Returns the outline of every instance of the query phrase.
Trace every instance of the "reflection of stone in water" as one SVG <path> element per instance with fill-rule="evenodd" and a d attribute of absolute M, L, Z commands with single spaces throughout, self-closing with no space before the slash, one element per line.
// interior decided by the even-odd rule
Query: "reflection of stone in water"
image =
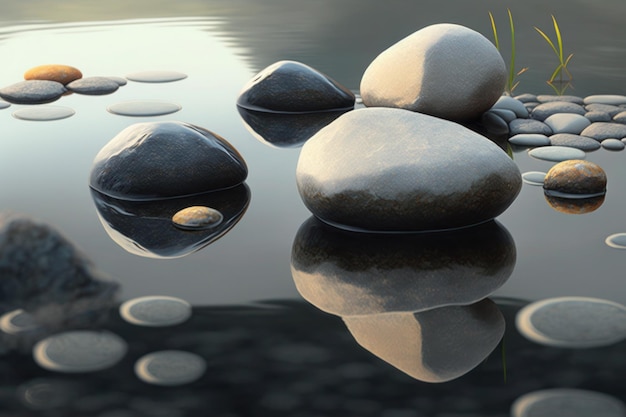
<path fill-rule="evenodd" d="M 18 387 L 16 394 L 20 401 L 28 408 L 32 410 L 50 410 L 65 406 L 80 396 L 80 388 L 78 384 L 63 380 L 48 378 L 39 378 L 30 381 Z"/>
<path fill-rule="evenodd" d="M 22 108 L 12 113 L 13 117 L 23 120 L 34 121 L 48 121 L 59 120 L 71 117 L 75 114 L 74 110 L 68 107 L 47 105 L 41 105 L 41 106 Z"/>
<path fill-rule="evenodd" d="M 119 309 L 121 317 L 128 322 L 135 325 L 156 327 L 169 326 L 179 324 L 187 320 L 191 315 L 192 309 L 190 304 L 184 300 L 178 298 L 166 296 L 147 296 L 133 299 L 127 301 L 122 304 Z"/>
<path fill-rule="evenodd" d="M 107 196 L 92 189 L 91 191 L 99 218 L 106 232 L 117 244 L 130 253 L 141 256 L 156 258 L 172 258 L 181 257 L 199 250 L 215 241 L 231 230 L 244 215 L 250 200 L 250 191 L 246 184 L 241 184 L 232 188 L 184 198 L 153 201 L 131 201 L 121 200 Z M 216 208 L 223 216 L 223 221 L 216 227 L 203 230 L 181 230 L 173 225 L 172 216 L 181 209 L 189 206 L 206 206 Z"/>
<path fill-rule="evenodd" d="M 151 71 L 143 71 L 129 74 L 125 77 L 129 80 L 137 82 L 152 83 L 163 83 L 177 81 L 187 78 L 187 75 L 183 73 L 175 71 L 159 70 L 155 70 Z"/>
<path fill-rule="evenodd" d="M 48 370 L 69 373 L 88 372 L 101 370 L 113 366 L 123 358 L 127 350 L 127 343 L 117 335 L 104 331 L 95 331 L 81 330 L 61 333 L 51 336 L 37 343 L 33 349 L 34 360 L 42 367 Z"/>
<path fill-rule="evenodd" d="M 586 390 L 566 388 L 557 388 L 528 393 L 519 398 L 512 404 L 511 417 L 554 417 L 558 416 L 577 417 L 626 417 L 626 405 L 618 399 L 603 393 Z"/>
<path fill-rule="evenodd" d="M 458 306 L 444 307 L 418 313 L 404 313 L 382 314 L 343 318 L 349 330 L 360 345 L 385 361 L 418 380 L 429 382 L 445 382 L 462 376 L 482 362 L 495 348 L 504 334 L 505 325 L 503 317 L 495 303 L 487 299 L 470 306 Z"/>
<path fill-rule="evenodd" d="M 609 345 L 617 343 L 626 338 L 626 308 L 621 304 L 601 299 L 585 297 L 558 297 L 535 302 L 520 310 L 516 318 L 516 324 L 520 333 L 532 341 L 545 345 L 569 348 L 586 348 Z"/>
<path fill-rule="evenodd" d="M 237 106 L 237 109 L 244 123 L 244 125 L 253 136 L 263 143 L 272 146 L 280 148 L 288 148 L 299 147 L 321 129 L 349 110 L 333 111 L 325 111 L 310 113 L 293 114 L 285 113 L 276 113 L 256 111 Z"/>
<path fill-rule="evenodd" d="M 175 386 L 187 384 L 195 381 L 201 377 L 204 373 L 206 368 L 206 363 L 203 358 L 195 354 L 183 351 L 168 350 L 151 353 L 140 358 L 135 365 L 135 372 L 138 378 L 147 383 L 162 386 Z"/>
<path fill-rule="evenodd" d="M 139 117 L 158 116 L 170 114 L 177 112 L 183 108 L 180 105 L 164 101 L 152 100 L 132 100 L 113 104 L 107 107 L 107 111 L 111 113 L 124 116 Z"/>
<path fill-rule="evenodd" d="M 613 248 L 620 249 L 626 249 L 626 233 L 617 233 L 609 236 L 605 239 L 605 243 L 609 246 Z"/>
<path fill-rule="evenodd" d="M 0 330 L 8 334 L 19 334 L 30 331 L 35 330 L 39 327 L 37 322 L 33 316 L 21 309 L 17 309 L 6 313 L 0 317 Z"/>
<path fill-rule="evenodd" d="M 182 209 L 173 215 L 172 222 L 177 227 L 186 230 L 199 230 L 211 228 L 218 226 L 223 221 L 223 216 L 219 211 L 209 207 L 201 206 L 193 206 Z"/>
<path fill-rule="evenodd" d="M 498 288 L 511 276 L 516 260 L 516 251 L 514 241 L 506 229 L 497 222 L 491 221 L 477 226 L 451 231 L 414 234 L 370 234 L 346 231 L 329 226 L 311 216 L 300 228 L 294 240 L 292 252 L 292 275 L 298 291 L 309 302 L 324 311 L 341 316 L 345 316 L 391 312 L 414 312 L 449 305 L 468 305 L 486 297 Z"/>
<path fill-rule="evenodd" d="M 605 199 L 605 195 L 595 196 L 596 197 L 582 198 L 578 197 L 572 198 L 560 196 L 552 195 L 544 192 L 544 196 L 548 204 L 556 211 L 567 214 L 580 214 L 591 213 L 601 207 Z"/>

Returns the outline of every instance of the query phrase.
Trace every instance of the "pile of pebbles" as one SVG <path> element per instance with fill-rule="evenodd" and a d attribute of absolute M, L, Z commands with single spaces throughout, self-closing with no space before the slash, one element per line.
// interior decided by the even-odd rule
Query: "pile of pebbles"
<path fill-rule="evenodd" d="M 573 148 L 586 152 L 602 148 L 614 151 L 624 150 L 626 143 L 626 95 L 591 95 L 583 98 L 571 95 L 543 95 L 523 94 L 514 97 L 502 96 L 483 117 L 483 121 L 487 121 L 493 127 L 508 131 L 509 141 L 512 145 L 523 147 L 542 147 L 547 146 Z"/>

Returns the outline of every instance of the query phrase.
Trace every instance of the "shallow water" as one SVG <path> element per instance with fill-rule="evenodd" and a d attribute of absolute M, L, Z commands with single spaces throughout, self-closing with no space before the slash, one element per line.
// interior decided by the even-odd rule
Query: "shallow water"
<path fill-rule="evenodd" d="M 346 387 L 359 379 L 336 374 L 329 358 L 321 367 L 313 352 L 343 348 L 342 360 L 356 357 L 371 375 L 361 380 L 375 385 L 378 377 L 402 387 L 402 405 L 394 405 L 393 395 L 370 395 L 377 405 L 366 406 L 367 389 L 358 395 L 345 388 L 336 400 L 345 404 L 344 415 L 396 415 L 507 415 L 513 398 L 529 391 L 564 386 L 598 390 L 625 400 L 624 361 L 617 356 L 624 343 L 585 355 L 533 347 L 514 333 L 514 326 L 507 320 L 507 334 L 513 337 L 508 392 L 501 384 L 497 349 L 485 368 L 440 388 L 416 381 L 357 347 L 339 318 L 309 308 L 296 289 L 291 271 L 292 246 L 298 229 L 310 216 L 297 194 L 294 177 L 299 147 L 277 147 L 260 140 L 245 124 L 234 103 L 241 88 L 256 72 L 281 59 L 296 59 L 325 73 L 356 92 L 364 68 L 380 51 L 409 33 L 431 23 L 449 22 L 463 24 L 491 37 L 487 11 L 493 11 L 503 38 L 506 34 L 506 7 L 511 7 L 515 19 L 519 65 L 531 68 L 520 77 L 519 93 L 551 94 L 544 80 L 554 68 L 554 56 L 531 26 L 551 31 L 550 13 L 557 15 L 567 50 L 575 54 L 570 67 L 576 88 L 568 94 L 626 94 L 626 28 L 619 18 L 626 13 L 626 3 L 615 1 L 538 2 L 473 2 L 443 1 L 427 7 L 399 1 L 294 2 L 279 0 L 262 5 L 251 1 L 107 2 L 105 6 L 82 2 L 76 5 L 40 0 L 27 3 L 13 2 L 0 6 L 0 87 L 20 81 L 25 70 L 41 64 L 58 63 L 76 66 L 87 76 L 124 76 L 145 71 L 172 71 L 186 74 L 188 78 L 166 83 L 129 82 L 113 94 L 103 96 L 67 95 L 52 104 L 71 108 L 77 113 L 65 119 L 43 122 L 17 119 L 12 113 L 31 106 L 12 105 L 0 111 L 0 171 L 1 209 L 26 213 L 56 226 L 121 287 L 119 302 L 140 296 L 159 295 L 178 297 L 191 303 L 200 319 L 181 330 L 187 343 L 194 334 L 214 375 L 183 392 L 190 404 L 203 389 L 225 383 L 214 395 L 241 395 L 238 386 L 252 392 L 259 410 L 254 413 L 219 403 L 221 415 L 263 415 L 262 409 L 287 415 L 307 415 L 306 400 L 289 409 L 293 401 L 276 395 L 262 396 L 264 378 L 282 378 L 292 370 L 301 387 L 309 383 L 310 396 L 326 378 Z M 132 122 L 177 120 L 200 125 L 228 139 L 248 162 L 250 202 L 242 218 L 228 233 L 199 251 L 180 258 L 160 259 L 131 253 L 113 239 L 102 224 L 88 182 L 91 163 L 101 147 Z M 517 258 L 511 275 L 493 295 L 503 311 L 510 309 L 507 299 L 515 299 L 517 308 L 531 301 L 560 296 L 593 296 L 625 304 L 624 250 L 607 245 L 605 238 L 626 231 L 622 218 L 626 197 L 626 153 L 601 149 L 587 154 L 586 159 L 603 166 L 608 178 L 607 196 L 598 209 L 581 215 L 567 214 L 549 205 L 541 188 L 525 183 L 515 203 L 497 219 L 513 240 Z M 180 111 L 160 117 L 122 117 L 107 111 L 110 106 L 130 101 L 176 103 Z M 266 336 L 295 351 L 291 364 L 251 363 L 244 357 L 264 358 L 264 343 L 248 349 L 241 341 Z M 512 153 L 522 172 L 547 172 L 554 163 L 531 158 L 523 148 Z M 525 362 L 548 364 L 552 356 L 562 366 L 547 375 L 524 370 Z M 300 327 L 281 315 L 293 314 L 295 320 L 333 335 L 328 338 L 292 330 Z M 586 378 L 579 367 L 566 365 L 573 355 L 579 363 L 592 364 L 598 375 Z M 276 309 L 231 306 L 255 305 L 266 300 L 286 300 L 287 305 Z M 492 379 L 476 394 L 484 406 L 469 401 L 485 371 Z M 84 383 L 111 384 L 110 380 L 80 376 Z M 133 339 L 133 332 L 115 322 L 109 326 Z M 28 378 L 21 374 L 5 385 L 25 384 Z M 258 327 L 257 333 L 244 335 L 247 321 Z M 260 374 L 246 376 L 244 370 L 257 366 Z M 412 390 L 424 390 L 424 394 L 410 400 Z M 169 348 L 179 348 L 175 342 L 160 341 Z M 149 352 L 130 348 L 137 357 Z M 220 330 L 212 336 L 207 322 Z M 229 377 L 229 362 L 238 377 Z M 36 365 L 28 365 L 29 371 L 36 375 Z M 233 339 L 233 352 L 224 354 Z M 230 322 L 235 336 L 227 335 Z M 155 399 L 151 390 L 143 396 Z M 500 395 L 502 401 L 487 401 Z"/>

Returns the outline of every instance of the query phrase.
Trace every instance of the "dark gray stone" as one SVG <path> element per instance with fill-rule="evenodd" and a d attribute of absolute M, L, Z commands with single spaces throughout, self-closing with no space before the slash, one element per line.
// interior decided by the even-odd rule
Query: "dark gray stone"
<path fill-rule="evenodd" d="M 599 149 L 601 147 L 600 143 L 596 140 L 586 137 L 574 134 L 562 133 L 551 135 L 549 139 L 552 146 L 563 146 L 575 148 L 585 151 L 591 151 Z"/>
<path fill-rule="evenodd" d="M 509 96 L 501 96 L 492 107 L 492 109 L 504 109 L 509 110 L 515 113 L 518 118 L 528 118 L 529 114 L 527 109 L 522 101 L 516 99 Z"/>
<path fill-rule="evenodd" d="M 626 125 L 618 123 L 604 122 L 595 122 L 583 130 L 580 134 L 582 136 L 586 136 L 594 139 L 600 141 L 611 138 L 619 139 L 626 138 Z"/>
<path fill-rule="evenodd" d="M 612 120 L 611 116 L 608 113 L 600 111 L 589 111 L 584 115 L 591 123 L 598 122 L 611 122 Z"/>
<path fill-rule="evenodd" d="M 536 100 L 541 103 L 556 102 L 554 101 L 564 102 L 568 102 L 577 104 L 582 105 L 584 104 L 584 99 L 580 97 L 571 95 L 538 95 Z"/>
<path fill-rule="evenodd" d="M 613 116 L 613 121 L 619 123 L 626 124 L 626 111 L 623 111 Z"/>
<path fill-rule="evenodd" d="M 509 127 L 510 135 L 513 136 L 519 134 L 540 134 L 548 136 L 553 133 L 551 128 L 547 125 L 541 121 L 532 119 L 516 119 L 509 123 Z"/>
<path fill-rule="evenodd" d="M 91 187 L 103 193 L 120 199 L 139 200 L 151 200 L 186 196 L 233 187 L 243 182 L 247 176 L 247 167 L 243 158 L 231 144 L 217 134 L 196 126 L 180 122 L 135 123 L 122 131 L 100 150 L 94 161 L 90 178 Z"/>
<path fill-rule="evenodd" d="M 528 93 L 524 93 L 516 96 L 514 98 L 524 103 L 534 102 L 538 102 L 538 100 L 537 95 L 532 94 Z"/>
<path fill-rule="evenodd" d="M 303 145 L 296 172 L 297 185 L 305 205 L 316 215 L 326 221 L 348 227 L 368 230 L 407 231 L 445 229 L 476 224 L 493 218 L 502 212 L 513 202 L 521 187 L 521 175 L 516 165 L 499 146 L 482 136 L 458 124 L 430 116 L 401 109 L 383 108 L 365 108 L 348 112 L 321 130 Z"/>
<path fill-rule="evenodd" d="M 62 84 L 54 81 L 42 80 L 26 80 L 0 89 L 0 97 L 10 103 L 19 104 L 41 104 L 53 102 L 60 98 L 67 90 Z"/>
<path fill-rule="evenodd" d="M 536 120 L 543 121 L 553 114 L 562 113 L 571 113 L 575 114 L 584 115 L 586 112 L 585 108 L 581 105 L 569 102 L 561 101 L 553 101 L 551 102 L 543 103 L 533 108 L 531 113 L 531 117 Z"/>
<path fill-rule="evenodd" d="M 481 118 L 481 122 L 483 126 L 487 132 L 495 134 L 501 134 L 505 135 L 509 133 L 509 129 L 508 124 L 504 119 L 494 112 L 490 111 L 486 111 Z"/>
<path fill-rule="evenodd" d="M 78 94 L 91 95 L 105 95 L 117 91 L 120 86 L 115 80 L 105 77 L 86 77 L 73 81 L 66 86 L 68 90 Z"/>
<path fill-rule="evenodd" d="M 488 111 L 495 114 L 496 114 L 508 123 L 517 118 L 518 117 L 514 111 L 508 109 L 500 108 L 493 108 Z M 508 126 L 507 129 L 508 131 Z"/>
<path fill-rule="evenodd" d="M 621 112 L 624 111 L 624 108 L 614 105 L 603 104 L 597 103 L 593 103 L 584 106 L 587 111 L 600 111 L 609 114 L 610 118 Z"/>
<path fill-rule="evenodd" d="M 264 69 L 251 80 L 244 87 L 237 100 L 237 105 L 250 110 L 294 113 L 345 109 L 354 107 L 355 97 L 351 91 L 325 75 L 306 65 L 295 61 L 280 61 Z"/>
<path fill-rule="evenodd" d="M 602 141 L 601 144 L 602 148 L 613 151 L 620 151 L 624 149 L 625 145 L 623 141 L 616 139 L 610 138 Z"/>

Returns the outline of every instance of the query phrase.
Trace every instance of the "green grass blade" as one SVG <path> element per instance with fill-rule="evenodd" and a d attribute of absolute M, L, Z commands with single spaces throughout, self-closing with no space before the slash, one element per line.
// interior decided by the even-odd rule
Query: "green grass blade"
<path fill-rule="evenodd" d="M 511 57 L 509 69 L 509 91 L 512 92 L 515 87 L 513 83 L 515 76 L 515 59 L 516 55 L 515 44 L 515 32 L 513 20 L 511 10 L 507 9 L 508 13 L 511 33 Z"/>
<path fill-rule="evenodd" d="M 552 74 L 549 80 L 549 82 L 553 82 L 558 74 L 562 71 L 563 67 L 564 68 L 562 64 L 559 64 L 555 70 Z"/>
<path fill-rule="evenodd" d="M 495 45 L 498 51 L 500 50 L 499 44 L 499 40 L 496 26 L 495 21 L 491 12 L 488 12 L 490 17 L 491 25 L 494 37 Z"/>
<path fill-rule="evenodd" d="M 550 38 L 542 31 L 539 29 L 540 28 L 534 27 L 539 34 L 543 37 L 553 50 L 557 56 L 558 58 L 559 54 L 554 44 Z"/>
<path fill-rule="evenodd" d="M 559 27 L 555 17 L 552 14 L 552 18 L 558 45 L 559 52 L 558 56 L 561 63 L 563 63 L 563 44 L 561 35 Z"/>

